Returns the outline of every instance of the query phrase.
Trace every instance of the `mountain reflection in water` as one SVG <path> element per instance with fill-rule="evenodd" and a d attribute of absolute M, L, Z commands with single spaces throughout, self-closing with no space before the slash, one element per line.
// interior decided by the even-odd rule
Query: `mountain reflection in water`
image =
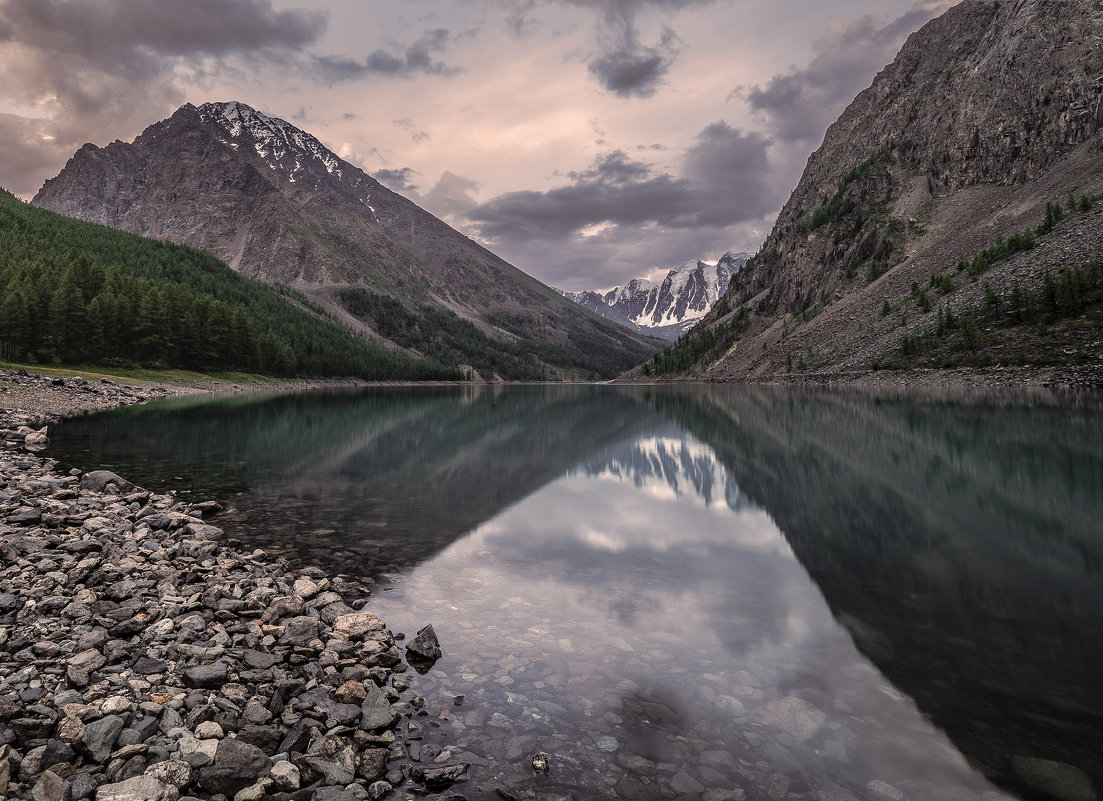
<path fill-rule="evenodd" d="M 1096 798 L 1103 787 L 1103 462 L 1103 418 L 1099 408 L 994 406 L 870 400 L 827 393 L 791 393 L 713 388 L 694 393 L 649 392 L 648 404 L 706 436 L 744 490 L 772 513 L 795 552 L 859 647 L 897 687 L 915 698 L 922 712 L 944 728 L 978 769 L 1021 793 L 1038 797 Z"/>
<path fill-rule="evenodd" d="M 982 773 L 1023 798 L 1098 798 L 1100 785 L 1102 630 L 1103 419 L 1097 409 L 1036 409 L 872 401 L 847 396 L 734 388 L 540 387 L 370 391 L 160 409 L 154 406 L 66 422 L 52 430 L 52 456 L 83 467 L 106 465 L 155 489 L 174 477 L 222 498 L 239 491 L 221 524 L 243 539 L 388 582 L 372 606 L 398 632 L 434 623 L 446 656 L 414 685 L 437 716 L 425 731 L 419 759 L 462 759 L 473 763 L 468 799 L 496 798 L 495 790 L 601 798 L 872 798 L 869 781 L 888 781 L 914 800 L 994 801 Z M 535 775 L 528 760 L 539 750 L 553 755 L 551 775 Z"/>

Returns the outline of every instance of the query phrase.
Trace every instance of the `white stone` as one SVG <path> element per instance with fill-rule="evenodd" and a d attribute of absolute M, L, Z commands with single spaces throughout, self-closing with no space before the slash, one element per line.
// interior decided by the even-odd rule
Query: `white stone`
<path fill-rule="evenodd" d="M 260 801 L 267 797 L 269 788 L 274 784 L 270 778 L 265 778 L 252 785 L 241 790 L 234 797 L 234 801 Z"/>
<path fill-rule="evenodd" d="M 96 793 L 97 801 L 177 801 L 180 792 L 174 787 L 163 783 L 152 777 L 146 776 L 138 776 L 119 783 L 100 785 Z"/>
<path fill-rule="evenodd" d="M 298 768 L 289 761 L 279 761 L 274 764 L 271 770 L 270 776 L 273 788 L 280 791 L 290 792 L 299 789 L 301 781 L 300 772 Z"/>
<path fill-rule="evenodd" d="M 220 739 L 225 736 L 222 727 L 217 723 L 213 721 L 206 721 L 197 725 L 195 729 L 195 736 L 202 741 L 206 739 Z"/>
<path fill-rule="evenodd" d="M 737 716 L 745 714 L 746 710 L 744 704 L 738 699 L 733 696 L 727 695 L 722 695 L 717 700 L 717 705 L 719 709 L 732 715 Z"/>
<path fill-rule="evenodd" d="M 154 778 L 161 782 L 181 789 L 191 781 L 192 773 L 191 765 L 183 761 L 170 759 L 153 765 L 146 770 L 144 775 Z"/>
<path fill-rule="evenodd" d="M 781 732 L 796 741 L 802 743 L 812 738 L 826 721 L 826 714 L 805 700 L 790 696 L 763 704 L 751 713 L 750 720 Z"/>
<path fill-rule="evenodd" d="M 315 582 L 308 578 L 303 577 L 295 581 L 293 585 L 293 590 L 294 594 L 305 599 L 309 599 L 318 593 L 320 587 Z"/>
<path fill-rule="evenodd" d="M 115 696 L 105 700 L 100 707 L 105 715 L 116 714 L 125 714 L 133 711 L 134 705 L 124 696 Z"/>

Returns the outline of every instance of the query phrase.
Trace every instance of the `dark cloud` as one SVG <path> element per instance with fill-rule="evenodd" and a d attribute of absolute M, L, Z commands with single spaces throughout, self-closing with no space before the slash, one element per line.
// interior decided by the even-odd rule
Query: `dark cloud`
<path fill-rule="evenodd" d="M 682 174 L 693 183 L 695 201 L 698 205 L 694 225 L 723 226 L 760 218 L 776 208 L 777 192 L 770 187 L 771 167 L 766 154 L 771 142 L 756 132 L 745 134 L 723 122 L 717 122 L 705 127 L 685 154 Z"/>
<path fill-rule="evenodd" d="M 680 41 L 672 28 L 664 26 L 657 42 L 650 44 L 642 42 L 636 20 L 637 14 L 646 9 L 674 11 L 693 6 L 712 5 L 720 0 L 524 0 L 519 5 L 513 0 L 498 0 L 511 10 L 506 20 L 506 30 L 516 38 L 524 38 L 538 29 L 541 23 L 534 13 L 539 5 L 564 5 L 597 13 L 598 21 L 595 31 L 598 49 L 586 64 L 590 73 L 602 87 L 620 97 L 650 97 L 655 93 L 678 54 Z"/>
<path fill-rule="evenodd" d="M 602 22 L 597 31 L 600 53 L 588 62 L 589 71 L 605 89 L 621 97 L 649 97 L 654 95 L 678 54 L 680 41 L 672 28 L 663 25 L 659 41 L 653 45 L 642 44 L 636 22 L 636 15 L 640 8 L 647 6 L 675 9 L 690 5 L 707 4 L 715 0 L 602 0 L 590 3 L 579 0 L 562 0 L 568 4 L 602 10 Z"/>
<path fill-rule="evenodd" d="M 742 132 L 720 121 L 705 128 L 684 155 L 681 175 L 676 177 L 617 151 L 600 156 L 588 170 L 569 173 L 570 184 L 543 192 L 522 191 L 501 195 L 471 210 L 467 215 L 483 236 L 494 242 L 509 239 L 565 240 L 599 226 L 627 227 L 649 225 L 676 228 L 708 226 L 721 227 L 761 218 L 776 207 L 777 193 L 769 187 L 768 140 L 758 134 Z"/>
<path fill-rule="evenodd" d="M 343 56 L 315 56 L 314 68 L 322 78 L 332 81 L 355 80 L 373 76 L 405 78 L 421 75 L 454 75 L 463 69 L 433 59 L 435 54 L 447 49 L 452 37 L 447 29 L 426 30 L 420 38 L 399 54 L 380 49 L 373 51 L 363 61 Z"/>
<path fill-rule="evenodd" d="M 717 0 L 545 0 L 553 3 L 600 11 L 607 21 L 613 23 L 628 18 L 633 18 L 638 11 L 648 7 L 657 9 L 678 10 L 694 6 L 706 6 L 716 4 Z"/>
<path fill-rule="evenodd" d="M 466 227 L 465 214 L 480 204 L 474 195 L 482 185 L 474 179 L 445 170 L 437 181 L 428 191 L 422 192 L 420 186 L 414 183 L 413 179 L 418 173 L 413 168 L 403 167 L 395 169 L 381 168 L 371 173 L 375 178 L 392 190 L 400 193 L 428 211 L 462 229 Z"/>
<path fill-rule="evenodd" d="M 4 64 L 4 95 L 14 113 L 0 118 L 0 133 L 6 145 L 0 151 L 0 175 L 7 186 L 20 194 L 31 194 L 79 145 L 133 135 L 159 116 L 167 115 L 184 101 L 173 70 L 179 67 L 194 71 L 226 59 L 271 60 L 276 53 L 301 55 L 304 49 L 318 39 L 326 27 L 326 15 L 311 11 L 277 9 L 267 0 L 0 0 L 0 63 Z"/>
<path fill-rule="evenodd" d="M 144 50 L 164 55 L 222 54 L 273 47 L 300 48 L 315 41 L 326 28 L 326 17 L 323 13 L 298 10 L 275 11 L 270 0 L 102 0 L 5 0 L 0 8 L 3 18 L 0 39 L 82 58 L 101 66 L 126 65 L 145 58 Z"/>
<path fill-rule="evenodd" d="M 639 44 L 634 26 L 629 26 L 624 30 L 618 47 L 590 61 L 588 65 L 589 71 L 605 89 L 621 97 L 650 97 L 655 93 L 662 78 L 667 73 L 677 54 L 679 41 L 673 30 L 664 26 L 660 41 L 654 48 Z"/>
<path fill-rule="evenodd" d="M 769 223 L 785 196 L 776 179 L 776 166 L 769 157 L 770 140 L 758 133 L 740 131 L 721 121 L 705 127 L 683 154 L 675 172 L 660 170 L 619 150 L 601 155 L 588 169 L 567 173 L 565 185 L 543 192 L 513 192 L 493 198 L 465 212 L 472 232 L 518 266 L 536 272 L 544 281 L 566 289 L 607 288 L 660 267 L 673 266 L 700 255 L 719 255 L 730 249 L 754 250 L 768 231 Z"/>
<path fill-rule="evenodd" d="M 468 217 L 477 225 L 483 236 L 495 242 L 505 239 L 566 239 L 590 226 L 605 223 L 620 225 L 638 225 L 653 220 L 657 215 L 673 216 L 690 214 L 691 209 L 686 206 L 689 190 L 687 183 L 668 174 L 655 174 L 648 164 L 630 161 L 623 152 L 617 151 L 599 158 L 588 171 L 570 174 L 572 181 L 569 185 L 544 192 L 520 191 L 501 195 L 469 212 Z"/>
<path fill-rule="evenodd" d="M 827 128 L 859 91 L 868 86 L 875 73 L 894 58 L 906 36 L 933 17 L 944 6 L 944 2 L 922 3 L 888 24 L 867 15 L 814 44 L 815 56 L 805 67 L 776 75 L 763 86 L 739 87 L 734 94 L 744 98 L 750 107 L 764 117 L 780 140 L 788 142 L 819 142 Z"/>
<path fill-rule="evenodd" d="M 379 168 L 371 173 L 378 181 L 394 191 L 402 193 L 411 193 L 416 192 L 418 188 L 411 180 L 417 171 L 407 167 L 396 169 Z"/>

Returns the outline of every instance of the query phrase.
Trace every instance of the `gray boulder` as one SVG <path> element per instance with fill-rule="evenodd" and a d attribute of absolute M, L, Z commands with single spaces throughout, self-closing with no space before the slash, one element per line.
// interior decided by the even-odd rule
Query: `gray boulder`
<path fill-rule="evenodd" d="M 84 474 L 81 479 L 81 488 L 88 491 L 113 494 L 128 494 L 141 489 L 127 480 L 110 471 L 99 470 Z"/>
<path fill-rule="evenodd" d="M 94 762 L 101 763 L 109 757 L 116 741 L 124 726 L 124 719 L 116 715 L 109 715 L 84 726 L 80 742 L 82 749 Z"/>
<path fill-rule="evenodd" d="M 183 674 L 183 681 L 186 687 L 204 689 L 214 689 L 220 687 L 228 681 L 228 666 L 223 662 L 216 662 L 208 665 L 200 665 L 186 669 Z"/>
<path fill-rule="evenodd" d="M 361 728 L 365 730 L 370 731 L 386 728 L 392 725 L 396 716 L 389 700 L 383 690 L 373 684 L 365 685 L 367 696 L 361 707 Z"/>
<path fill-rule="evenodd" d="M 436 633 L 431 624 L 427 624 L 417 632 L 416 637 L 407 646 L 407 658 L 413 657 L 417 659 L 433 661 L 440 659 L 443 654 Z"/>

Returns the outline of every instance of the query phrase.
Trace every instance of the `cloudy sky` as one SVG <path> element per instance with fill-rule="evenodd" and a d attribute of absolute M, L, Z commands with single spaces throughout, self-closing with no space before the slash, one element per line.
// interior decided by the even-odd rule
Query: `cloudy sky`
<path fill-rule="evenodd" d="M 716 260 L 725 250 L 756 251 L 828 124 L 895 54 L 907 35 L 957 0 L 232 0 L 0 0 L 0 185 L 27 199 L 85 142 L 128 141 L 185 102 L 239 100 L 308 130 L 339 154 L 548 284 L 568 289 L 608 288 L 638 276 L 661 277 L 669 267 L 697 258 Z"/>

